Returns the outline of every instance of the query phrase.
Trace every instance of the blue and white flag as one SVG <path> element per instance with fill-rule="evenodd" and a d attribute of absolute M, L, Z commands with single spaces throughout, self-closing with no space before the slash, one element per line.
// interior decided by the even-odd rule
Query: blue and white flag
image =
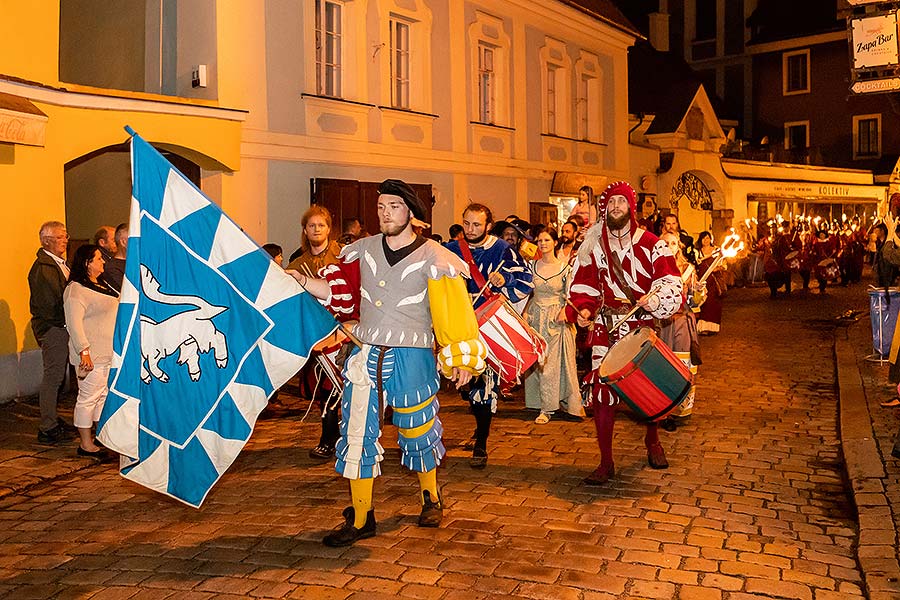
<path fill-rule="evenodd" d="M 118 309 L 108 395 L 99 423 L 98 440 L 122 456 L 120 467 L 122 476 L 196 507 L 202 503 L 211 488 L 237 457 L 270 395 L 303 366 L 313 345 L 338 327 L 331 315 L 215 205 L 140 136 L 131 136 L 133 190 L 126 269 Z"/>

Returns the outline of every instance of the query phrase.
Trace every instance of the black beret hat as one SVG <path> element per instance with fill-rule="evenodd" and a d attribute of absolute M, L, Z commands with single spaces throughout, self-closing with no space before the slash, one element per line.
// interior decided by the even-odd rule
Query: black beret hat
<path fill-rule="evenodd" d="M 424 220 L 426 215 L 426 207 L 423 201 L 417 195 L 413 189 L 406 183 L 400 180 L 394 179 L 387 179 L 380 184 L 377 193 L 397 196 L 403 199 L 414 217 L 420 220 Z"/>

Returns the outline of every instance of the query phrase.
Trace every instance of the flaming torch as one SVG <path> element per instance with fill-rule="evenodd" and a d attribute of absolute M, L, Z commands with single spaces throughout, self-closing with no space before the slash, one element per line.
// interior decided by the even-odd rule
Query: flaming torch
<path fill-rule="evenodd" d="M 716 257 L 711 265 L 701 277 L 698 283 L 704 283 L 712 272 L 716 270 L 726 258 L 732 258 L 736 257 L 738 253 L 744 249 L 744 244 L 739 235 L 735 233 L 732 227 L 732 233 L 725 237 L 721 246 L 717 252 Z"/>

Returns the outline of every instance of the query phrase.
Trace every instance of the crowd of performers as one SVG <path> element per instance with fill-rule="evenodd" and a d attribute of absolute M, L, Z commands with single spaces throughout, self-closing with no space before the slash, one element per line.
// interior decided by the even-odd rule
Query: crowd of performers
<path fill-rule="evenodd" d="M 884 241 L 886 234 L 877 225 L 867 229 L 857 216 L 839 221 L 829 221 L 818 218 L 800 217 L 783 220 L 780 216 L 761 225 L 749 220 L 744 227 L 751 251 L 734 271 L 734 275 L 748 281 L 764 279 L 770 290 L 770 297 L 775 299 L 782 290 L 785 295 L 791 294 L 793 276 L 798 274 L 804 291 L 810 291 L 811 285 L 821 294 L 825 294 L 828 284 L 849 285 L 861 281 L 864 262 L 873 260 L 877 246 Z"/>
<path fill-rule="evenodd" d="M 322 436 L 311 456 L 334 459 L 337 473 L 349 480 L 351 505 L 343 511 L 343 522 L 322 540 L 328 546 L 344 546 L 377 533 L 373 502 L 374 479 L 380 474 L 384 452 L 379 440 L 385 422 L 397 427 L 402 464 L 419 475 L 420 527 L 438 527 L 444 509 L 435 471 L 445 454 L 437 395 L 440 374 L 450 380 L 471 408 L 475 428 L 468 445 L 472 469 L 488 466 L 490 430 L 499 400 L 509 396 L 512 387 L 523 382 L 526 407 L 537 411 L 536 423 L 545 424 L 553 418 L 582 420 L 588 413 L 594 420 L 600 452 L 599 465 L 583 480 L 586 485 L 604 485 L 615 473 L 612 443 L 615 414 L 621 400 L 645 395 L 600 374 L 607 365 L 634 359 L 627 352 L 648 344 L 660 372 L 648 373 L 647 406 L 640 406 L 648 464 L 657 470 L 669 467 L 659 434 L 660 420 L 674 411 L 674 417 L 689 417 L 694 398 L 693 376 L 699 363 L 697 314 L 709 300 L 708 284 L 721 261 L 708 240 L 697 247 L 698 266 L 689 258 L 674 214 L 659 237 L 639 224 L 635 190 L 625 182 L 613 183 L 598 198 L 586 187 L 569 220 L 559 228 L 532 226 L 513 215 L 496 222 L 490 208 L 480 203 L 467 206 L 446 245 L 424 235 L 426 208 L 410 186 L 399 180 L 385 180 L 378 189 L 379 236 L 342 238 L 343 246 L 330 241 L 331 216 L 316 205 L 303 217 L 304 243 L 288 266 L 288 272 L 342 321 L 341 339 L 321 342 L 318 365 L 343 364 L 340 374 L 330 376 L 333 389 L 323 402 Z M 579 353 L 587 366 L 578 372 Z M 652 404 L 661 397 L 664 409 Z"/>

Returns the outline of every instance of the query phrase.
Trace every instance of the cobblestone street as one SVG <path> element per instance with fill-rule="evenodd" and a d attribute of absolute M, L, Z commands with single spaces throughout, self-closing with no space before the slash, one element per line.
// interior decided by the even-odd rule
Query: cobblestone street
<path fill-rule="evenodd" d="M 337 523 L 349 497 L 345 481 L 306 454 L 318 438 L 318 418 L 294 416 L 259 422 L 248 446 L 197 511 L 123 480 L 113 467 L 69 458 L 78 468 L 45 481 L 23 471 L 28 486 L 2 482 L 10 491 L 0 501 L 0 596 L 12 598 L 179 599 L 239 597 L 306 598 L 384 597 L 454 599 L 527 597 L 596 600 L 604 598 L 658 598 L 688 600 L 740 600 L 757 597 L 833 600 L 863 596 L 864 580 L 855 555 L 858 532 L 855 509 L 843 475 L 834 356 L 835 317 L 848 309 L 868 309 L 864 287 L 830 289 L 825 297 L 796 290 L 791 299 L 769 300 L 767 288 L 729 290 L 721 335 L 701 339 L 704 364 L 699 369 L 697 400 L 692 421 L 672 433 L 660 431 L 671 467 L 660 472 L 647 467 L 642 428 L 619 412 L 615 441 L 617 477 L 604 488 L 585 488 L 580 482 L 599 461 L 592 421 L 536 424 L 520 398 L 501 404 L 489 443 L 490 461 L 486 471 L 471 470 L 463 446 L 475 423 L 457 395 L 442 392 L 441 413 L 449 455 L 438 473 L 445 501 L 444 523 L 438 530 L 417 528 L 417 481 L 399 465 L 395 428 L 387 427 L 385 473 L 375 484 L 378 536 L 344 549 L 325 548 L 319 541 Z M 39 462 L 19 457 L 20 470 L 52 468 L 53 460 Z M 74 457 L 75 445 L 55 453 Z M 896 421 L 878 424 L 886 432 Z"/>

